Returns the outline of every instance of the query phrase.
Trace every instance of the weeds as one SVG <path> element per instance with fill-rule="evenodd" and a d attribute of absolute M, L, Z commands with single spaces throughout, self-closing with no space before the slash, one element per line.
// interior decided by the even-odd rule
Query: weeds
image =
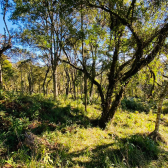
<path fill-rule="evenodd" d="M 41 167 L 90 167 L 104 168 L 117 167 L 159 167 L 159 164 L 166 168 L 168 160 L 168 147 L 160 142 L 157 144 L 147 136 L 154 128 L 154 124 L 156 115 L 151 111 L 147 114 L 140 111 L 140 106 L 136 106 L 136 111 L 130 112 L 119 109 L 111 123 L 110 121 L 105 131 L 92 126 L 89 119 L 95 119 L 99 117 L 101 113 L 101 107 L 97 104 L 88 105 L 88 112 L 84 112 L 84 106 L 82 100 L 78 99 L 74 101 L 65 97 L 61 98 L 61 97 L 55 102 L 50 98 L 45 98 L 41 95 L 23 96 L 18 97 L 12 93 L 9 97 L 7 93 L 0 102 L 0 166 L 3 167 Z M 167 139 L 168 128 L 166 124 L 168 120 L 168 115 L 164 114 L 162 117 L 160 129 L 161 134 Z M 9 100 L 12 96 L 12 101 Z M 145 108 L 146 106 L 141 105 Z"/>

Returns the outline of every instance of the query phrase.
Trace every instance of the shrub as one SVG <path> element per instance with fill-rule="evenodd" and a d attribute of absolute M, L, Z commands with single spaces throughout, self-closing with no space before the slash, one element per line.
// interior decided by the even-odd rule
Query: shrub
<path fill-rule="evenodd" d="M 149 110 L 149 105 L 148 105 L 145 103 L 139 102 L 134 98 L 128 98 L 130 99 L 125 98 L 121 101 L 121 105 L 122 109 L 129 110 L 137 111 L 144 112 L 142 111 L 147 112 L 149 112 L 150 108 Z"/>
<path fill-rule="evenodd" d="M 127 138 L 127 142 L 125 144 L 123 149 L 121 150 L 123 154 L 124 158 L 126 161 L 126 163 L 132 166 L 143 166 L 147 164 L 149 160 L 158 159 L 159 149 L 157 144 L 153 140 L 148 137 L 144 137 L 140 135 L 135 135 L 128 139 Z"/>

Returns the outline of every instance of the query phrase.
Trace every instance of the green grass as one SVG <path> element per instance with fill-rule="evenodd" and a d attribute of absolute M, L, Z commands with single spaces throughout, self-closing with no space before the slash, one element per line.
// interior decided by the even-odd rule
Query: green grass
<path fill-rule="evenodd" d="M 131 111 L 118 109 L 113 120 L 108 124 L 106 129 L 102 130 L 97 127 L 93 127 L 88 119 L 95 119 L 99 117 L 101 113 L 101 108 L 99 104 L 88 105 L 88 109 L 85 113 L 83 103 L 80 99 L 73 101 L 72 99 L 60 98 L 55 102 L 50 98 L 44 98 L 43 96 L 36 95 L 32 96 L 25 96 L 19 97 L 15 96 L 10 102 L 11 97 L 0 101 L 0 167 L 6 166 L 32 168 L 51 167 L 82 167 L 91 168 L 95 167 L 99 168 L 126 167 L 152 167 L 168 167 L 168 146 L 161 142 L 155 142 L 146 135 L 153 131 L 156 117 L 156 114 L 151 111 L 147 114 L 145 112 Z M 161 117 L 160 134 L 168 141 L 168 114 L 164 113 Z M 28 141 L 26 138 L 26 134 L 34 136 L 34 141 Z M 163 107 L 166 108 L 166 103 Z"/>

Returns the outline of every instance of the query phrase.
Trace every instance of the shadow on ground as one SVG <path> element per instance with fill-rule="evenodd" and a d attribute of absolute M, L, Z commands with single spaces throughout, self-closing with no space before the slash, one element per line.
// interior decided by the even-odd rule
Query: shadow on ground
<path fill-rule="evenodd" d="M 66 161 L 69 159 L 73 166 L 74 164 L 82 167 L 90 168 L 95 167 L 99 168 L 106 167 L 148 167 L 151 161 L 159 160 L 158 159 L 161 155 L 159 154 L 162 154 L 163 158 L 168 160 L 168 152 L 159 149 L 158 144 L 157 144 L 152 140 L 148 137 L 146 137 L 142 135 L 137 134 L 125 139 L 117 139 L 115 143 L 107 144 L 103 144 L 98 146 L 93 149 L 89 148 L 78 151 L 73 152 L 66 155 Z M 159 163 L 161 163 L 157 161 L 157 165 Z M 155 166 L 159 168 L 159 165 Z"/>
<path fill-rule="evenodd" d="M 4 157 L 7 156 L 8 152 L 16 151 L 21 148 L 18 141 L 23 142 L 25 137 L 24 135 L 25 131 L 30 131 L 35 135 L 39 135 L 46 131 L 53 131 L 56 129 L 60 130 L 62 133 L 66 133 L 69 125 L 69 128 L 76 123 L 79 126 L 87 128 L 88 124 L 90 127 L 90 122 L 89 118 L 85 117 L 77 108 L 71 108 L 70 104 L 65 107 L 60 107 L 59 102 L 55 103 L 51 101 L 41 100 L 35 99 L 23 98 L 12 102 L 2 100 L 0 104 L 0 144 L 4 144 L 6 148 L 8 145 L 8 151 L 0 152 L 0 157 Z M 116 138 L 114 144 L 102 144 L 93 148 L 89 148 L 69 153 L 67 148 L 62 144 L 56 144 L 56 147 L 53 147 L 51 153 L 54 164 L 58 156 L 60 157 L 62 167 L 66 167 L 68 162 L 70 167 L 77 164 L 81 167 L 101 167 L 143 167 L 149 164 L 150 162 L 159 158 L 161 152 L 157 144 L 152 140 L 146 136 L 137 134 L 124 139 Z M 168 161 L 168 153 L 162 150 L 162 154 L 166 154 L 164 156 Z"/>
<path fill-rule="evenodd" d="M 7 147 L 9 152 L 16 151 L 20 148 L 19 141 L 24 141 L 25 137 L 25 132 L 29 131 L 36 135 L 40 135 L 46 131 L 54 131 L 55 129 L 59 130 L 63 133 L 67 133 L 67 129 L 74 129 L 69 126 L 76 124 L 86 128 L 89 124 L 89 119 L 85 117 L 82 113 L 80 113 L 79 109 L 75 108 L 72 109 L 70 105 L 63 107 L 62 108 L 59 101 L 55 102 L 50 100 L 40 100 L 35 97 L 24 97 L 13 101 L 0 100 L 0 144 L 3 144 L 3 146 Z M 1 157 L 1 152 L 0 155 Z"/>

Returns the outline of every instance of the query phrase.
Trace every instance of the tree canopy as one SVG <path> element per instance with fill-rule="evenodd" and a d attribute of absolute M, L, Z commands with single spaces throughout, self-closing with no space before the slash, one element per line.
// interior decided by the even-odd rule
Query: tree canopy
<path fill-rule="evenodd" d="M 126 87 L 135 76 L 144 68 L 149 67 L 152 61 L 159 62 L 161 56 L 167 57 L 168 18 L 167 12 L 168 10 L 166 1 L 151 1 L 147 0 L 143 1 L 132 0 L 89 0 L 85 1 L 67 0 L 48 0 L 24 1 L 17 0 L 13 1 L 9 1 L 7 6 L 11 11 L 11 20 L 21 26 L 17 33 L 20 41 L 30 47 L 35 48 L 42 53 L 41 58 L 46 59 L 48 68 L 44 80 L 44 84 L 48 74 L 50 65 L 52 69 L 53 91 L 55 100 L 58 95 L 58 65 L 64 63 L 68 64 L 73 68 L 72 79 L 77 82 L 77 75 L 79 71 L 84 74 L 85 86 L 85 96 L 87 93 L 87 79 L 90 83 L 90 96 L 92 92 L 93 85 L 95 85 L 101 98 L 102 114 L 99 120 L 92 122 L 104 128 L 107 122 L 112 119 L 120 103 Z M 65 67 L 67 83 L 70 79 L 67 69 Z M 151 71 L 153 78 L 156 74 Z M 85 97 L 85 102 L 87 101 L 86 96 Z M 75 82 L 74 83 L 74 91 L 75 89 Z"/>

